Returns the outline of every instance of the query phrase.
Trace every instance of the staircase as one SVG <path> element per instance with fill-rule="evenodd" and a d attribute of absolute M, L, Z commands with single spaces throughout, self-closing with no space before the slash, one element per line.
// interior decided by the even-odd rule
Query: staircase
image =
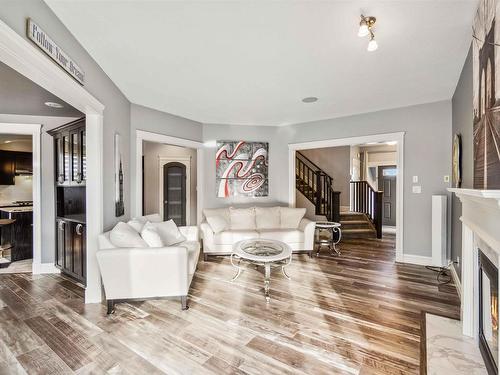
<path fill-rule="evenodd" d="M 365 213 L 357 212 L 340 212 L 340 222 L 342 225 L 342 236 L 344 239 L 367 238 L 377 238 L 377 232 L 372 222 L 370 221 Z"/>
<path fill-rule="evenodd" d="M 375 233 L 376 238 L 382 238 L 382 199 L 383 192 L 376 190 L 366 181 L 350 181 L 350 215 L 346 215 L 344 223 L 340 222 L 346 227 L 343 230 L 343 234 L 348 230 L 347 235 L 357 236 L 351 238 L 370 238 Z M 349 234 L 349 228 L 353 230 Z"/>
<path fill-rule="evenodd" d="M 315 214 L 321 216 L 325 216 L 328 221 L 340 222 L 340 191 L 333 191 L 333 178 L 330 176 L 304 155 L 297 151 L 296 154 L 296 189 L 300 191 L 315 207 Z"/>

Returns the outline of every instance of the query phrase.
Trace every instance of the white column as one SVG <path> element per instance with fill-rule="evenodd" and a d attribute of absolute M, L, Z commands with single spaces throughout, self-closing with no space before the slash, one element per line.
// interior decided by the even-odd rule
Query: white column
<path fill-rule="evenodd" d="M 462 224 L 462 292 L 463 294 L 461 302 L 463 335 L 474 337 L 475 335 L 474 312 L 474 284 L 475 264 L 477 263 L 477 259 L 475 256 L 473 233 L 469 227 L 463 223 Z"/>

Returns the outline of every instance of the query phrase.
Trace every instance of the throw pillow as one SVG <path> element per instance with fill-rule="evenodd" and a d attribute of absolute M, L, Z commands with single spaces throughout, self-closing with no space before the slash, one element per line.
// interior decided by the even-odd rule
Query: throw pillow
<path fill-rule="evenodd" d="M 255 215 L 255 211 L 254 207 L 250 208 L 244 208 L 238 209 L 231 207 L 229 208 L 230 218 L 230 228 L 233 230 L 255 230 L 256 228 Z"/>
<path fill-rule="evenodd" d="M 213 232 L 217 234 L 229 228 L 229 225 L 225 219 L 221 216 L 210 216 L 206 218 L 206 219 Z"/>
<path fill-rule="evenodd" d="M 157 213 L 148 215 L 141 217 L 146 221 L 148 221 L 152 223 L 163 222 L 163 218 Z"/>
<path fill-rule="evenodd" d="M 186 241 L 186 239 L 180 232 L 177 226 L 173 220 L 169 220 L 164 222 L 152 223 L 156 228 L 165 246 L 170 246 Z"/>
<path fill-rule="evenodd" d="M 128 224 L 124 222 L 118 222 L 115 226 L 110 233 L 110 240 L 112 244 L 116 247 L 121 248 L 130 248 L 132 247 L 137 248 L 148 247 L 147 243 L 143 240 L 138 232 Z"/>
<path fill-rule="evenodd" d="M 306 208 L 295 208 L 281 207 L 280 210 L 281 224 L 281 228 L 286 229 L 297 229 L 301 220 L 304 216 L 306 212 Z"/>
<path fill-rule="evenodd" d="M 223 217 L 229 224 L 230 219 L 229 214 L 229 209 L 227 208 L 216 208 L 212 209 L 203 209 L 203 214 L 206 218 L 214 216 L 219 216 Z"/>
<path fill-rule="evenodd" d="M 147 222 L 144 226 L 141 232 L 141 236 L 144 241 L 150 246 L 148 247 L 162 247 L 165 245 L 164 244 L 160 235 L 157 229 L 153 223 L 149 222 Z"/>
<path fill-rule="evenodd" d="M 147 221 L 143 218 L 142 217 L 138 218 L 133 218 L 126 223 L 129 225 L 139 233 L 141 232 L 146 222 Z"/>
<path fill-rule="evenodd" d="M 276 229 L 280 228 L 280 207 L 255 207 L 256 217 L 256 225 L 257 229 Z"/>

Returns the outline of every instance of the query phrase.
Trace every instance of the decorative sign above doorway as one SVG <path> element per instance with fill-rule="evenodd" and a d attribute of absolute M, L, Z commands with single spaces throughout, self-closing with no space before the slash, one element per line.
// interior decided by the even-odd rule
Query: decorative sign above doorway
<path fill-rule="evenodd" d="M 39 26 L 29 18 L 27 21 L 27 37 L 31 40 L 44 52 L 50 57 L 59 65 L 71 76 L 82 85 L 84 84 L 85 73 Z"/>
<path fill-rule="evenodd" d="M 227 198 L 233 196 L 262 197 L 268 196 L 268 150 L 269 146 L 267 142 L 225 141 L 217 141 L 216 164 L 216 173 L 217 197 Z"/>

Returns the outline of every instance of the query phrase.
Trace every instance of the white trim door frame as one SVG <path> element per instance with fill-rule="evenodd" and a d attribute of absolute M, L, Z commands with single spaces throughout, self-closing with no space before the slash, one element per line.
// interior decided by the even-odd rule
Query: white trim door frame
<path fill-rule="evenodd" d="M 59 272 L 55 266 L 49 267 L 42 266 L 41 219 L 41 124 L 0 123 L 0 134 L 16 134 L 31 135 L 32 139 L 32 165 L 33 169 L 32 182 L 33 216 L 33 256 L 32 271 L 34 274 L 45 273 L 44 271 L 49 271 L 53 273 Z"/>
<path fill-rule="evenodd" d="M 295 168 L 295 159 L 296 151 L 321 148 L 358 145 L 375 142 L 379 143 L 390 142 L 397 142 L 396 153 L 396 163 L 398 170 L 396 182 L 397 186 L 396 209 L 396 262 L 404 262 L 404 224 L 403 220 L 404 216 L 403 202 L 404 192 L 404 136 L 405 132 L 397 132 L 395 133 L 390 133 L 369 135 L 353 137 L 332 139 L 289 144 L 289 206 L 294 208 L 296 203 Z"/>
<path fill-rule="evenodd" d="M 143 192 L 142 185 L 142 167 L 143 145 L 143 141 L 146 141 L 182 147 L 197 149 L 197 224 L 201 224 L 203 201 L 204 203 L 203 189 L 199 188 L 199 186 L 203 180 L 203 175 L 204 155 L 203 150 L 204 144 L 200 142 L 156 133 L 142 130 L 136 130 L 135 139 L 136 144 L 135 153 L 135 170 L 136 174 L 135 179 L 135 193 L 136 203 L 134 209 L 134 217 L 142 216 L 143 209 L 142 202 L 142 196 Z"/>
<path fill-rule="evenodd" d="M 159 156 L 158 160 L 159 184 L 159 212 L 162 219 L 164 216 L 164 172 L 163 168 L 165 164 L 172 162 L 177 162 L 182 164 L 186 166 L 186 209 L 186 225 L 191 225 L 191 216 L 190 212 L 191 208 L 191 157 L 169 157 Z"/>
<path fill-rule="evenodd" d="M 103 148 L 103 120 L 104 106 L 79 84 L 37 48 L 0 20 L 0 61 L 4 63 L 32 81 L 58 97 L 86 115 L 87 159 L 86 201 L 86 216 L 92 219 L 87 221 L 86 257 L 87 265 L 87 285 L 85 291 L 85 303 L 97 303 L 102 301 L 100 273 L 98 268 L 96 255 L 98 234 L 102 233 L 103 227 L 103 162 L 102 158 Z M 52 268 L 40 267 L 40 271 Z M 56 249 L 46 249 L 51 251 Z"/>

